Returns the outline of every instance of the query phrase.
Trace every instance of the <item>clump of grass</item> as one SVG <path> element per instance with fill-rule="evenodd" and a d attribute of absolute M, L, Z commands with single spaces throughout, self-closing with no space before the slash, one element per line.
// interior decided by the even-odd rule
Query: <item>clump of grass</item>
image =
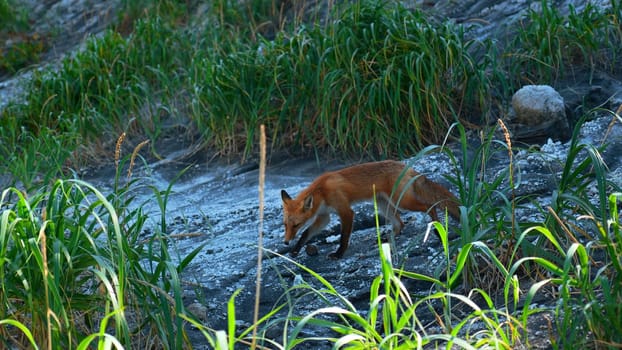
<path fill-rule="evenodd" d="M 572 71 L 578 68 L 586 68 L 592 71 L 600 69 L 617 73 L 618 69 L 615 63 L 621 52 L 622 34 L 620 23 L 622 13 L 620 1 L 612 0 L 609 8 L 605 9 L 590 2 L 586 3 L 580 12 L 570 4 L 568 16 L 562 15 L 557 7 L 549 1 L 542 0 L 539 7 L 530 10 L 510 47 L 516 50 L 510 57 L 509 69 L 513 77 L 533 83 L 543 82 L 550 83 L 572 75 Z"/>
<path fill-rule="evenodd" d="M 146 240 L 142 237 L 146 214 L 132 203 L 133 181 L 128 181 L 125 187 L 116 187 L 114 193 L 106 196 L 89 184 L 79 180 L 57 180 L 48 190 L 43 190 L 29 197 L 13 187 L 4 190 L 0 199 L 0 260 L 4 261 L 0 272 L 3 282 L 0 295 L 4 318 L 12 323 L 27 325 L 32 333 L 18 332 L 5 327 L 0 328 L 4 348 L 25 343 L 23 336 L 31 338 L 31 343 L 50 348 L 83 348 L 96 339 L 106 343 L 112 341 L 127 347 L 155 347 L 181 348 L 187 341 L 184 328 L 182 292 L 179 274 L 200 250 L 201 246 L 175 265 L 169 252 L 170 243 L 165 231 L 158 231 Z M 165 203 L 171 188 L 158 195 L 159 202 Z M 129 160 L 125 157 L 119 162 L 121 167 Z"/>
<path fill-rule="evenodd" d="M 12 74 L 29 65 L 38 62 L 42 53 L 46 48 L 46 35 L 30 32 L 30 26 L 27 6 L 18 1 L 10 0 L 0 0 L 0 75 L 8 74 Z"/>
<path fill-rule="evenodd" d="M 525 236 L 538 239 L 521 239 L 521 244 L 531 256 L 537 256 L 536 263 L 550 271 L 553 276 L 550 282 L 560 287 L 556 326 L 560 335 L 557 345 L 563 348 L 576 344 L 588 346 L 620 346 L 622 340 L 619 336 L 622 326 L 617 315 L 620 311 L 622 283 L 619 257 L 620 239 L 618 203 L 620 199 L 620 188 L 607 180 L 607 167 L 602 158 L 599 147 L 579 141 L 580 122 L 575 129 L 563 167 L 557 190 L 553 194 L 551 205 L 547 208 L 544 223 L 525 232 Z"/>
<path fill-rule="evenodd" d="M 12 161 L 2 165 L 17 179 L 21 179 L 28 190 L 38 182 L 37 177 L 42 176 L 45 180 L 54 178 L 65 172 L 68 167 L 76 168 L 89 161 L 109 158 L 111 150 L 98 148 L 121 130 L 140 135 L 145 134 L 156 140 L 162 130 L 162 114 L 172 119 L 177 118 L 172 112 L 177 110 L 178 100 L 177 94 L 184 76 L 170 76 L 164 72 L 174 72 L 186 65 L 184 53 L 192 51 L 181 46 L 190 44 L 188 40 L 181 40 L 171 26 L 165 22 L 154 19 L 137 21 L 135 35 L 130 39 L 125 39 L 118 33 L 109 30 L 101 37 L 88 40 L 84 50 L 71 57 L 64 58 L 60 70 L 36 70 L 25 88 L 24 102 L 12 103 L 0 112 L 0 135 L 6 141 L 0 148 L 1 156 Z M 36 158 L 37 164 L 28 164 Z"/>
<path fill-rule="evenodd" d="M 557 185 L 557 189 L 553 191 L 550 206 L 540 209 L 545 216 L 543 224 L 551 233 L 564 250 L 572 244 L 584 239 L 592 240 L 591 232 L 596 232 L 601 227 L 606 227 L 609 211 L 607 198 L 610 192 L 620 190 L 615 184 L 607 180 L 607 166 L 604 162 L 601 153 L 602 147 L 582 142 L 579 137 L 580 129 L 585 119 L 584 117 L 576 126 L 569 144 L 568 153 L 562 164 L 562 171 Z M 560 264 L 563 258 L 548 254 L 552 247 L 546 243 L 550 241 L 534 239 L 522 243 L 528 254 L 541 256 Z M 595 226 L 591 227 L 580 219 L 584 216 L 592 218 Z"/>
<path fill-rule="evenodd" d="M 455 186 L 461 205 L 460 227 L 456 229 L 459 235 L 454 249 L 463 249 L 468 246 L 474 248 L 470 254 L 465 255 L 465 267 L 460 279 L 467 290 L 475 286 L 490 292 L 503 285 L 506 276 L 499 271 L 509 264 L 515 240 L 515 234 L 518 230 L 518 224 L 514 219 L 516 202 L 520 199 L 514 197 L 512 165 L 494 174 L 489 174 L 488 165 L 494 157 L 505 157 L 513 152 L 509 135 L 504 133 L 506 143 L 495 139 L 495 130 L 491 128 L 480 131 L 478 140 L 472 143 L 463 124 L 456 124 L 455 129 L 459 137 L 459 151 L 455 153 L 448 148 L 444 149 L 453 167 L 454 174 L 447 179 Z M 470 146 L 475 143 L 475 147 Z"/>
<path fill-rule="evenodd" d="M 29 30 L 28 15 L 26 8 L 23 4 L 14 0 L 0 0 L 0 38 L 2 38 L 9 33 L 23 33 Z"/>
<path fill-rule="evenodd" d="M 192 85 L 198 86 L 204 81 L 210 81 L 209 88 L 195 89 L 193 113 L 201 132 L 222 151 L 248 153 L 252 148 L 256 126 L 262 122 L 273 132 L 272 143 L 276 147 L 293 146 L 299 148 L 327 148 L 335 152 L 350 152 L 354 150 L 372 155 L 408 154 L 429 143 L 439 141 L 450 124 L 467 113 L 487 109 L 488 76 L 484 73 L 489 61 L 479 62 L 470 54 L 480 42 L 465 39 L 462 29 L 449 23 L 436 23 L 420 11 L 409 11 L 400 6 L 361 1 L 344 9 L 325 25 L 302 26 L 290 35 L 282 33 L 271 42 L 263 42 L 232 53 L 217 54 L 212 61 L 203 61 Z"/>
<path fill-rule="evenodd" d="M 177 54 L 173 54 L 174 47 L 172 43 L 178 39 L 170 26 L 158 20 L 148 20 L 137 23 L 136 36 L 131 40 L 126 40 L 116 32 L 108 31 L 100 38 L 88 40 L 85 49 L 74 56 L 63 60 L 61 70 L 36 72 L 29 86 L 26 104 L 17 106 L 19 115 L 30 112 L 37 114 L 24 122 L 27 131 L 37 135 L 40 128 L 47 127 L 59 133 L 72 132 L 84 138 L 87 142 L 100 135 L 108 135 L 120 128 L 129 128 L 133 119 L 128 117 L 128 113 L 137 113 L 156 94 L 143 93 L 146 87 L 160 86 L 175 89 L 177 80 L 171 79 L 161 74 L 158 70 L 172 71 L 179 63 Z M 143 124 L 143 119 L 137 118 L 136 123 Z"/>
<path fill-rule="evenodd" d="M 41 129 L 37 137 L 15 125 L 15 119 L 5 116 L 0 119 L 0 125 L 6 126 L 1 130 L 5 132 L 3 136 L 6 142 L 0 143 L 0 153 L 3 157 L 4 161 L 0 168 L 6 173 L 12 175 L 19 187 L 27 191 L 36 191 L 44 184 L 48 184 L 54 180 L 58 174 L 63 173 L 65 169 L 65 161 L 72 156 L 71 149 L 73 145 L 68 139 L 57 138 L 55 133 L 48 129 Z"/>
<path fill-rule="evenodd" d="M 40 57 L 46 48 L 46 43 L 45 38 L 35 32 L 34 34 L 14 35 L 13 42 L 10 46 L 0 47 L 0 74 L 8 73 L 11 74 L 31 64 L 39 62 Z M 2 39 L 3 35 L 0 35 L 0 40 Z"/>
<path fill-rule="evenodd" d="M 596 228 L 595 236 L 586 243 L 574 242 L 567 244 L 557 238 L 562 238 L 544 226 L 536 226 L 526 231 L 520 239 L 536 233 L 554 247 L 561 259 L 551 259 L 547 256 L 531 256 L 520 259 L 512 268 L 510 274 L 519 266 L 533 262 L 550 272 L 551 277 L 540 281 L 537 285 L 550 284 L 558 286 L 559 293 L 555 313 L 555 323 L 558 335 L 553 344 L 556 348 L 565 348 L 584 346 L 597 348 L 606 347 L 618 348 L 622 345 L 620 313 L 622 309 L 620 302 L 622 298 L 622 266 L 619 258 L 622 239 L 620 228 L 618 205 L 622 197 L 620 192 L 609 194 L 606 205 L 609 209 L 606 215 L 606 226 L 600 226 L 602 218 L 586 215 L 581 218 L 591 221 Z"/>

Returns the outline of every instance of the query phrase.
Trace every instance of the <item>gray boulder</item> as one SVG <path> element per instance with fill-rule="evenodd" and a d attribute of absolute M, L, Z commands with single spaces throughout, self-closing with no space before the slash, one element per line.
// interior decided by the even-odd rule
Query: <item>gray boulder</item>
<path fill-rule="evenodd" d="M 518 90 L 512 98 L 512 109 L 510 113 L 509 128 L 512 135 L 515 140 L 531 144 L 540 144 L 546 142 L 549 138 L 556 141 L 565 141 L 569 138 L 571 134 L 565 108 L 564 100 L 560 94 L 550 86 L 546 85 L 527 85 Z"/>

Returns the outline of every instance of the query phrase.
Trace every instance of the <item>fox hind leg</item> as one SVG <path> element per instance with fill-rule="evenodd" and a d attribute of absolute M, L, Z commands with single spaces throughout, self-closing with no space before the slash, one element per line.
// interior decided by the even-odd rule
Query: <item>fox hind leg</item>
<path fill-rule="evenodd" d="M 391 222 L 394 236 L 400 233 L 404 225 L 400 217 L 399 211 L 392 201 L 383 194 L 380 194 L 376 199 L 379 211 L 381 215 Z"/>

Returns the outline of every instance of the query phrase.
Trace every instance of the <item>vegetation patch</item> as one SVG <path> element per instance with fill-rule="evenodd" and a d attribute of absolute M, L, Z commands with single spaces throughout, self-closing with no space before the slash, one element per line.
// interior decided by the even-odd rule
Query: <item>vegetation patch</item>
<path fill-rule="evenodd" d="M 91 185 L 79 180 L 57 180 L 50 188 L 28 196 L 14 188 L 3 189 L 0 199 L 0 251 L 2 286 L 0 293 L 4 326 L 0 327 L 2 346 L 9 348 L 29 344 L 35 348 L 88 348 L 93 344 L 116 344 L 131 348 L 159 347 L 180 348 L 188 342 L 181 316 L 184 312 L 180 274 L 184 268 L 200 250 L 201 246 L 177 263 L 172 260 L 169 237 L 160 231 L 148 237 L 143 236 L 147 216 L 140 203 L 133 204 L 132 191 L 138 190 L 138 180 L 131 180 L 131 169 L 127 180 L 119 174 L 137 155 L 133 154 L 118 160 L 116 188 L 106 196 Z M 161 208 L 165 208 L 170 186 L 168 191 L 158 192 Z M 163 218 L 161 228 L 166 229 L 166 222 Z"/>
<path fill-rule="evenodd" d="M 408 10 L 396 4 L 368 1 L 328 8 L 329 14 L 322 19 L 296 7 L 263 6 L 258 2 L 217 2 L 207 11 L 208 17 L 202 29 L 186 31 L 191 7 L 167 1 L 152 2 L 142 14 L 128 2 L 127 6 L 133 30 L 127 37 L 113 30 L 88 40 L 85 48 L 75 55 L 64 59 L 59 69 L 37 71 L 25 88 L 24 102 L 13 103 L 1 112 L 3 145 L 0 154 L 19 166 L 2 165 L 28 187 L 65 171 L 67 167 L 78 168 L 98 154 L 112 151 L 112 142 L 121 131 L 150 138 L 153 155 L 158 155 L 157 147 L 164 125 L 185 125 L 187 138 L 201 147 L 223 155 L 253 156 L 259 124 L 267 125 L 269 143 L 276 148 L 291 148 L 303 152 L 354 153 L 380 158 L 410 155 L 427 145 L 440 142 L 453 122 L 481 125 L 490 124 L 489 113 L 499 110 L 515 89 L 525 82 L 552 82 L 568 70 L 566 66 L 616 70 L 615 59 L 620 56 L 622 33 L 619 29 L 621 5 L 615 0 L 607 11 L 592 5 L 563 17 L 547 0 L 541 3 L 541 12 L 529 12 L 513 41 L 499 48 L 489 40 L 469 39 L 469 27 L 436 20 L 420 10 Z M 20 163 L 38 153 L 42 165 L 26 173 Z M 259 20 L 269 20 L 276 29 L 265 39 Z"/>
<path fill-rule="evenodd" d="M 7 74 L 12 74 L 21 69 L 31 64 L 38 62 L 41 55 L 47 47 L 46 38 L 39 33 L 30 33 L 29 19 L 27 13 L 27 9 L 18 2 L 11 0 L 0 0 L 0 76 Z"/>
<path fill-rule="evenodd" d="M 250 333 L 257 330 L 263 345 L 290 348 L 311 340 L 302 332 L 310 326 L 326 330 L 326 340 L 337 347 L 360 348 L 486 347 L 509 348 L 531 345 L 526 322 L 540 311 L 553 312 L 557 337 L 551 340 L 553 347 L 620 347 L 622 291 L 621 234 L 619 223 L 620 188 L 607 181 L 601 148 L 579 142 L 579 122 L 550 207 L 538 207 L 544 219 L 540 222 L 520 222 L 515 210 L 531 200 L 515 195 L 514 151 L 507 129 L 503 141 L 494 140 L 489 116 L 500 110 L 512 91 L 524 82 L 552 83 L 567 76 L 575 68 L 619 73 L 622 3 L 613 0 L 606 10 L 591 4 L 564 17 L 546 0 L 524 18 L 514 38 L 503 46 L 472 38 L 469 27 L 440 21 L 419 10 L 409 10 L 393 3 L 362 1 L 327 8 L 327 16 L 313 15 L 284 1 L 214 1 L 201 28 L 190 32 L 192 4 L 163 0 L 125 3 L 127 10 L 114 29 L 88 39 L 82 51 L 63 59 L 59 67 L 36 70 L 25 86 L 23 98 L 0 111 L 0 171 L 10 174 L 17 186 L 4 189 L 0 198 L 1 339 L 4 348 L 26 343 L 34 347 L 85 349 L 97 342 L 99 346 L 182 348 L 189 345 L 186 329 L 188 323 L 200 330 L 209 344 L 217 349 L 246 345 Z M 443 149 L 455 168 L 451 179 L 461 200 L 460 237 L 450 247 L 442 224 L 433 224 L 442 238 L 444 265 L 436 275 L 422 275 L 394 266 L 387 251 L 379 250 L 382 272 L 370 287 L 369 309 L 357 310 L 321 276 L 300 265 L 323 286 L 319 289 L 303 284 L 288 290 L 285 301 L 242 332 L 236 329 L 234 292 L 230 303 L 228 331 L 208 329 L 184 309 L 180 275 L 202 246 L 174 264 L 169 251 L 171 237 L 167 235 L 166 206 L 171 187 L 153 193 L 162 215 L 156 232 L 144 238 L 146 215 L 131 196 L 140 183 L 131 177 L 131 169 L 141 147 L 149 147 L 149 155 L 159 158 L 158 143 L 170 126 L 183 126 L 183 135 L 202 149 L 221 155 L 254 157 L 260 125 L 265 125 L 273 149 L 292 148 L 301 152 L 365 155 L 378 158 L 410 156 L 420 150 L 431 151 L 449 135 L 457 140 L 461 153 Z M 114 188 L 109 195 L 68 175 L 85 164 L 114 158 L 117 168 Z M 35 61 L 46 45 L 33 36 L 29 36 L 0 59 L 0 71 L 13 72 Z M 301 316 L 290 310 L 301 290 L 327 301 L 326 307 Z M 10 0 L 0 0 L 0 21 L 12 32 L 23 25 Z M 492 178 L 483 177 L 490 158 L 500 152 L 508 153 L 509 167 Z M 404 285 L 404 279 L 422 280 L 432 284 L 431 294 L 414 301 Z M 535 295 L 546 288 L 558 301 L 552 310 L 532 309 Z M 465 124 L 484 129 L 478 148 L 470 149 Z M 279 345 L 266 331 L 275 324 L 288 326 Z M 433 316 L 433 327 L 420 321 L 421 309 Z M 134 153 L 124 159 L 121 135 Z M 124 182 L 119 170 L 130 169 Z M 619 109 L 611 119 L 620 123 Z"/>

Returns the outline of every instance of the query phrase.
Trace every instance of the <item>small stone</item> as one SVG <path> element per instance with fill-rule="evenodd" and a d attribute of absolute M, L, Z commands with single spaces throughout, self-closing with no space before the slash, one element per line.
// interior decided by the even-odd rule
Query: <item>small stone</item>
<path fill-rule="evenodd" d="M 307 244 L 305 249 L 307 254 L 310 256 L 314 256 L 318 255 L 319 251 L 317 247 L 317 246 L 311 244 Z"/>
<path fill-rule="evenodd" d="M 196 302 L 187 306 L 186 309 L 195 316 L 202 322 L 206 322 L 207 320 L 207 307 L 202 304 Z"/>

